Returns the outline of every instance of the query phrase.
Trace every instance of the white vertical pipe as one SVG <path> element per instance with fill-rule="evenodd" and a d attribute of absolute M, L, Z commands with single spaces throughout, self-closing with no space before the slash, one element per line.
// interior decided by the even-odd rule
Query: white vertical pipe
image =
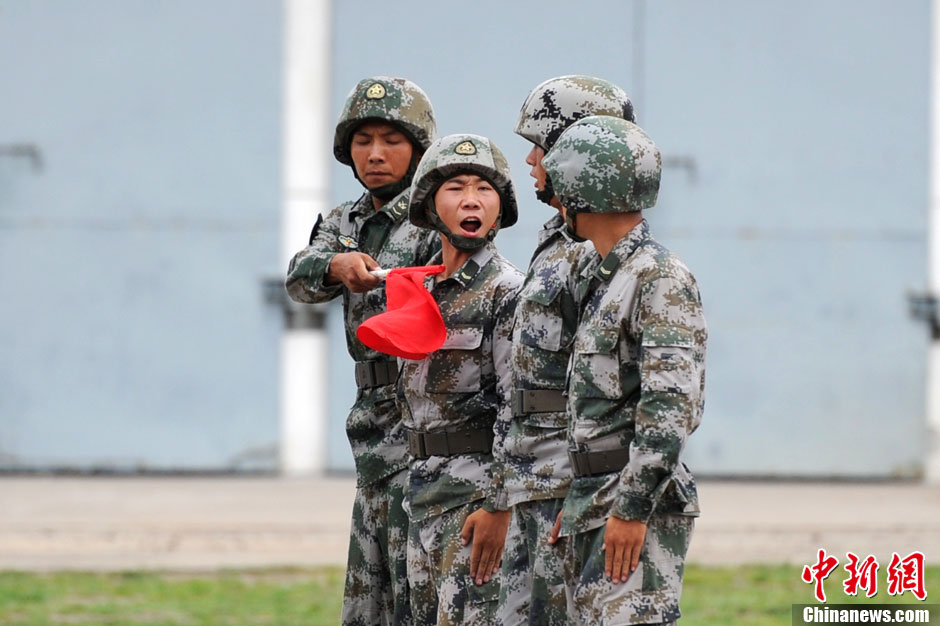
<path fill-rule="evenodd" d="M 285 21 L 283 128 L 283 204 L 281 246 L 282 266 L 285 270 L 292 255 L 306 245 L 310 230 L 318 214 L 328 211 L 329 170 L 332 142 L 329 127 L 331 0 L 284 0 Z M 280 409 L 280 461 L 282 473 L 286 475 L 305 475 L 321 472 L 326 468 L 328 414 L 327 349 L 326 332 L 322 329 L 285 327 L 281 342 Z"/>
<path fill-rule="evenodd" d="M 931 37 L 930 123 L 929 176 L 928 251 L 928 293 L 935 296 L 940 295 L 940 0 L 934 0 L 931 4 Z M 927 379 L 927 397 L 926 401 L 928 438 L 925 478 L 929 483 L 940 484 L 940 341 L 931 340 L 928 350 Z"/>

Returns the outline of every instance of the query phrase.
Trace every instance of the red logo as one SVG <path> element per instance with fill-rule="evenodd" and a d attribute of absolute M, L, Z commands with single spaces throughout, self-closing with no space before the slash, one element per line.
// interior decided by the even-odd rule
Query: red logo
<path fill-rule="evenodd" d="M 827 557 L 824 549 L 819 549 L 817 563 L 812 566 L 804 566 L 802 574 L 802 580 L 807 583 L 811 583 L 815 582 L 815 597 L 820 602 L 826 602 L 825 592 L 823 586 L 823 582 L 832 572 L 838 566 L 838 559 L 831 556 Z"/>
<path fill-rule="evenodd" d="M 918 599 L 922 601 L 927 597 L 925 582 L 925 558 L 923 553 L 918 551 L 902 558 L 896 553 L 892 553 L 892 560 L 886 569 L 887 585 L 887 593 L 892 596 L 899 595 L 909 591 Z M 866 598 L 877 595 L 879 562 L 872 554 L 862 560 L 853 552 L 846 553 L 848 561 L 844 567 L 848 575 L 843 582 L 844 594 L 855 597 L 860 589 L 866 591 Z M 801 578 L 805 583 L 814 584 L 814 594 L 817 601 L 826 603 L 826 597 L 823 582 L 836 568 L 839 562 L 836 557 L 827 555 L 825 549 L 819 549 L 816 563 L 803 568 Z"/>
<path fill-rule="evenodd" d="M 900 595 L 907 591 L 911 591 L 915 597 L 922 601 L 926 599 L 926 592 L 924 579 L 925 563 L 925 558 L 922 552 L 914 552 L 901 559 L 897 553 L 892 553 L 892 559 L 887 569 L 888 585 L 887 591 L 889 595 Z"/>
<path fill-rule="evenodd" d="M 870 555 L 863 561 L 859 564 L 859 559 L 854 553 L 848 552 L 847 555 L 849 562 L 843 567 L 849 574 L 843 585 L 846 595 L 856 596 L 859 588 L 866 590 L 866 597 L 871 597 L 876 595 L 878 586 L 877 579 L 877 573 L 879 568 L 879 564 L 874 556 Z"/>

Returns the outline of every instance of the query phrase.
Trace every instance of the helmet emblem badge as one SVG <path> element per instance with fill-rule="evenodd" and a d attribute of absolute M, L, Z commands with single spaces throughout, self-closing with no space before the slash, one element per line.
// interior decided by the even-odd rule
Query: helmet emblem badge
<path fill-rule="evenodd" d="M 476 154 L 477 151 L 475 146 L 471 141 L 467 140 L 457 145 L 455 149 L 455 153 L 463 155 L 471 155 Z"/>
<path fill-rule="evenodd" d="M 366 92 L 366 99 L 380 99 L 386 96 L 386 90 L 384 86 L 380 83 L 376 82 L 369 87 Z"/>

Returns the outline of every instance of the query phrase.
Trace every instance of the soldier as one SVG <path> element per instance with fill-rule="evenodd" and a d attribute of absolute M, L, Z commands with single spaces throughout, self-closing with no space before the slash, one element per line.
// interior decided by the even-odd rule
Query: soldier
<path fill-rule="evenodd" d="M 361 80 L 349 94 L 334 133 L 334 156 L 349 167 L 367 190 L 357 201 L 341 204 L 315 223 L 308 246 L 296 254 L 288 267 L 287 290 L 295 301 L 311 303 L 324 302 L 342 295 L 348 351 L 354 360 L 358 393 L 345 425 L 356 463 L 357 489 L 353 512 L 342 620 L 346 625 L 402 624 L 411 620 L 407 582 L 407 517 L 402 507 L 407 480 L 406 438 L 395 398 L 398 362 L 361 344 L 354 333 L 362 321 L 385 310 L 385 286 L 368 270 L 424 264 L 440 249 L 436 233 L 415 227 L 406 221 L 410 186 L 418 161 L 437 134 L 432 106 L 425 93 L 412 81 L 381 76 Z"/>
<path fill-rule="evenodd" d="M 511 326 L 522 274 L 498 253 L 492 242 L 498 229 L 510 226 L 517 221 L 517 208 L 508 163 L 500 150 L 486 138 L 465 133 L 442 138 L 429 147 L 416 172 L 409 210 L 411 223 L 441 232 L 442 252 L 432 263 L 444 263 L 444 273 L 428 278 L 426 284 L 439 307 L 448 332 L 443 347 L 423 360 L 403 362 L 400 388 L 412 462 L 406 506 L 410 516 L 409 557 L 409 581 L 414 587 L 413 606 L 438 605 L 437 617 L 428 624 L 497 624 L 498 570 L 510 514 L 498 467 L 510 414 L 510 387 Z"/>
<path fill-rule="evenodd" d="M 591 245 L 573 241 L 565 234 L 565 222 L 559 210 L 543 225 L 535 251 L 530 262 L 516 312 L 513 335 L 513 417 L 507 438 L 505 471 L 509 505 L 514 508 L 501 573 L 499 616 L 502 624 L 566 624 L 567 616 L 563 566 L 563 545 L 552 546 L 547 543 L 571 481 L 571 470 L 567 454 L 565 399 L 563 395 L 572 342 L 577 325 L 578 305 L 575 290 L 580 266 L 597 255 Z M 586 76 L 563 76 L 540 83 L 527 95 L 514 131 L 533 144 L 525 162 L 530 165 L 538 199 L 556 209 L 561 209 L 540 162 L 565 128 L 583 117 L 599 114 L 616 116 L 634 121 L 632 101 L 622 89 L 602 79 Z"/>
<path fill-rule="evenodd" d="M 614 623 L 649 624 L 674 623 L 680 616 L 679 606 L 684 560 L 699 507 L 695 482 L 680 456 L 687 438 L 700 424 L 704 395 L 704 366 L 707 332 L 697 283 L 685 264 L 651 237 L 641 211 L 656 204 L 662 163 L 658 148 L 639 127 L 621 119 L 594 115 L 580 120 L 564 132 L 542 162 L 566 214 L 566 223 L 573 234 L 591 240 L 601 258 L 581 272 L 586 288 L 569 371 L 570 457 L 575 477 L 564 503 L 560 532 L 569 539 L 566 551 L 566 584 L 574 621 L 581 624 Z"/>

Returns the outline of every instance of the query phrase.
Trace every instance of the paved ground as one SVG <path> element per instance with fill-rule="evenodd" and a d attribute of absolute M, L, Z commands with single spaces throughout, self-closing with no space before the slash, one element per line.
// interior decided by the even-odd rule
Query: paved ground
<path fill-rule="evenodd" d="M 0 477 L 0 569 L 32 570 L 85 569 L 91 570 L 154 569 L 202 570 L 233 567 L 313 566 L 344 563 L 354 484 L 346 477 L 295 479 L 248 477 L 192 478 L 118 478 Z M 705 564 L 756 562 L 811 563 L 819 546 L 844 560 L 846 550 L 864 556 L 874 553 L 885 567 L 893 550 L 904 556 L 917 549 L 925 553 L 928 564 L 940 563 L 940 488 L 904 483 L 855 484 L 704 481 L 699 487 L 704 513 L 698 522 L 689 560 Z"/>

